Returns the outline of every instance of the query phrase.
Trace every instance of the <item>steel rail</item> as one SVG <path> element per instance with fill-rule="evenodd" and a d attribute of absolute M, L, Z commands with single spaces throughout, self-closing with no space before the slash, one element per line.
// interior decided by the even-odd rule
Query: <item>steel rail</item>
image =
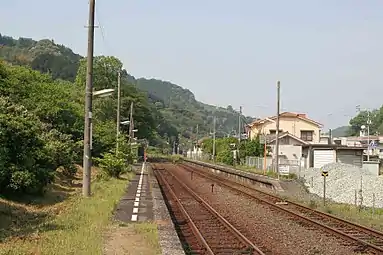
<path fill-rule="evenodd" d="M 250 186 L 209 173 L 203 172 L 205 173 L 200 172 L 203 170 L 183 164 L 181 164 L 185 170 L 194 172 L 202 176 L 238 192 L 238 191 L 246 195 L 263 203 L 271 206 L 285 212 L 302 219 L 309 223 L 314 224 L 329 232 L 337 235 L 342 238 L 347 238 L 349 241 L 356 242 L 365 247 L 368 247 L 374 250 L 374 251 L 383 252 L 383 247 L 378 246 L 369 242 L 367 242 L 337 229 L 326 225 L 316 220 L 310 219 L 310 218 L 271 202 L 270 202 L 251 193 L 232 186 L 233 185 L 241 186 L 255 192 L 261 193 L 263 195 L 268 196 L 274 199 L 281 199 L 280 197 L 270 194 Z M 383 239 L 383 233 L 373 229 L 365 227 L 355 223 L 347 221 L 326 213 L 318 211 L 313 209 L 288 200 L 284 200 L 284 201 L 300 208 L 316 214 L 316 215 L 324 217 L 355 228 L 363 232 L 363 233 L 372 235 L 379 238 Z M 232 185 L 228 184 L 231 183 Z"/>
<path fill-rule="evenodd" d="M 261 250 L 242 234 L 221 215 L 202 198 L 197 194 L 177 177 L 172 173 L 164 168 L 163 170 L 167 171 L 185 190 L 193 197 L 198 201 L 213 215 L 231 232 L 242 242 L 250 247 L 251 251 L 256 253 L 251 254 L 265 255 Z M 161 177 L 165 182 L 164 183 L 165 185 L 170 187 L 169 182 L 168 184 L 164 177 L 163 179 L 162 173 L 160 173 Z M 181 203 L 178 199 L 176 199 L 178 204 L 181 205 L 185 213 L 187 214 L 186 210 L 183 207 Z M 188 219 L 191 223 L 193 221 L 192 220 L 188 214 Z M 199 234 L 201 234 L 198 229 L 197 229 Z M 174 192 L 172 191 L 175 196 L 176 196 Z M 195 226 L 194 222 L 193 225 Z M 202 234 L 201 237 L 203 238 Z M 206 241 L 205 242 L 207 245 Z"/>

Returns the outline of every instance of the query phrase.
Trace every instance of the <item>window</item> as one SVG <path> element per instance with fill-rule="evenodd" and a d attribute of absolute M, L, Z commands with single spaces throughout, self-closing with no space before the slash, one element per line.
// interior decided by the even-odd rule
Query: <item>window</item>
<path fill-rule="evenodd" d="M 305 141 L 313 141 L 313 131 L 301 131 L 301 139 Z"/>

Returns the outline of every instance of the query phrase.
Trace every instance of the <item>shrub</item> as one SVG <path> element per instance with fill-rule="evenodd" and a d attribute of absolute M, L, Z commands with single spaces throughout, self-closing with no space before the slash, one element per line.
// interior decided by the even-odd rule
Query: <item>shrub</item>
<path fill-rule="evenodd" d="M 97 162 L 102 171 L 101 177 L 104 178 L 112 177 L 116 178 L 120 177 L 120 175 L 128 171 L 128 165 L 126 162 L 125 154 L 121 153 L 115 153 L 109 152 L 111 153 L 106 153 L 102 155 L 102 158 L 96 158 L 96 162 Z"/>
<path fill-rule="evenodd" d="M 71 139 L 70 135 L 66 135 L 61 133 L 54 129 L 52 129 L 45 133 L 43 133 L 42 137 L 46 143 L 45 146 L 49 154 L 49 156 L 52 160 L 54 165 L 54 169 L 59 168 L 57 167 L 62 167 L 65 175 L 70 176 L 74 176 L 77 170 L 73 163 L 76 159 L 76 154 L 78 143 L 76 143 Z"/>
<path fill-rule="evenodd" d="M 55 168 L 55 164 L 50 155 L 49 149 L 45 146 L 45 142 L 40 135 L 44 132 L 43 125 L 36 116 L 30 113 L 22 106 L 10 103 L 7 98 L 0 97 L 0 146 L 1 150 L 0 163 L 0 192 L 39 193 L 43 191 L 45 186 L 53 180 Z"/>
<path fill-rule="evenodd" d="M 219 152 L 217 156 L 217 161 L 221 162 L 228 165 L 233 165 L 234 163 L 233 152 L 229 150 L 226 150 Z"/>

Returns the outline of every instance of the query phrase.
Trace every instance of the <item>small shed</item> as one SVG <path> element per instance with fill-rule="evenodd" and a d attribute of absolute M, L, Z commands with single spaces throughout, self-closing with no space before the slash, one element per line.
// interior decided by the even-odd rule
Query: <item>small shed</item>
<path fill-rule="evenodd" d="M 347 146 L 332 144 L 311 144 L 309 145 L 304 145 L 302 149 L 302 155 L 306 160 L 306 166 L 316 168 L 320 168 L 324 165 L 337 162 L 342 163 L 354 165 L 359 167 L 363 167 L 363 150 L 366 149 L 365 147 Z"/>

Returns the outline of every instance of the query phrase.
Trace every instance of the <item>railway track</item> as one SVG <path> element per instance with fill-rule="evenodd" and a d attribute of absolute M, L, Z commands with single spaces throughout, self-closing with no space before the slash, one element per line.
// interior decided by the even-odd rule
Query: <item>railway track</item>
<path fill-rule="evenodd" d="M 276 196 L 242 183 L 204 171 L 198 167 L 185 164 L 180 164 L 184 169 L 195 173 L 233 190 L 239 192 L 270 206 L 278 210 L 289 214 L 293 218 L 309 225 L 316 228 L 318 227 L 342 239 L 350 242 L 358 247 L 357 252 L 360 252 L 376 254 L 383 254 L 383 233 L 376 230 L 347 221 L 334 216 L 302 205 L 294 202 L 285 200 L 283 202 L 280 197 Z"/>
<path fill-rule="evenodd" d="M 154 172 L 160 184 L 163 188 L 167 198 L 172 204 L 172 209 L 178 225 L 187 244 L 191 254 L 227 255 L 232 254 L 254 254 L 265 255 L 262 251 L 243 235 L 222 216 L 203 199 L 199 196 L 191 189 L 170 172 L 157 164 L 153 164 Z"/>

